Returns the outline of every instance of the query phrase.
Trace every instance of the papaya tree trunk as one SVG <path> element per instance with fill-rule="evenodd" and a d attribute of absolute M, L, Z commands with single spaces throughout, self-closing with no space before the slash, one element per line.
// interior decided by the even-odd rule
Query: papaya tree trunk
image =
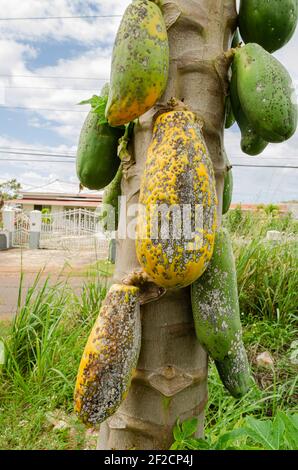
<path fill-rule="evenodd" d="M 235 0 L 163 0 L 163 8 L 169 36 L 170 50 L 170 75 L 167 90 L 157 106 L 141 117 L 136 127 L 130 149 L 136 163 L 130 167 L 122 181 L 122 193 L 126 198 L 126 204 L 122 203 L 118 234 L 115 280 L 120 281 L 132 271 L 139 268 L 135 250 L 135 241 L 125 236 L 125 229 L 130 229 L 136 214 L 134 205 L 138 203 L 141 176 L 143 172 L 148 148 L 152 135 L 152 119 L 160 105 L 165 105 L 171 96 L 184 101 L 204 122 L 203 132 L 215 169 L 218 198 L 218 224 L 221 224 L 222 200 L 225 170 L 223 151 L 223 136 L 225 112 L 225 97 L 227 90 L 228 61 L 224 53 L 229 47 L 236 22 L 236 9 Z M 98 449 L 144 449 L 157 450 L 168 449 L 173 441 L 172 430 L 178 417 L 181 421 L 196 416 L 199 422 L 197 436 L 203 436 L 204 420 L 204 411 L 207 401 L 207 354 L 196 340 L 191 309 L 189 288 L 166 292 L 165 296 L 154 302 L 144 305 L 141 310 L 142 320 L 142 344 L 138 367 L 126 399 L 117 412 L 101 425 L 98 442 Z"/>

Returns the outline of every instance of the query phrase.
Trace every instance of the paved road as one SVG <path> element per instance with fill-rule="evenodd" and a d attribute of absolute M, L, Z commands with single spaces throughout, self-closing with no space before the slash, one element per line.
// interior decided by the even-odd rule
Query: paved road
<path fill-rule="evenodd" d="M 93 264 L 96 260 L 94 251 L 90 252 L 88 251 L 76 252 L 56 250 L 27 250 L 13 249 L 0 252 L 0 320 L 12 318 L 16 310 L 21 271 L 24 273 L 24 294 L 33 283 L 37 273 L 43 270 L 41 281 L 50 275 L 51 281 L 54 284 L 58 277 L 63 278 L 69 277 L 70 284 L 74 287 L 75 291 L 79 291 L 84 281 L 84 277 L 82 274 L 90 264 Z"/>

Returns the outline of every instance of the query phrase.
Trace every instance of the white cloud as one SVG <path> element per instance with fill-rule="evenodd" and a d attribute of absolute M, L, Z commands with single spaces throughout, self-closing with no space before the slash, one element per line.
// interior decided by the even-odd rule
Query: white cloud
<path fill-rule="evenodd" d="M 110 42 L 114 36 L 120 22 L 120 18 L 99 18 L 95 19 L 74 19 L 11 21 L 1 22 L 1 29 L 0 36 L 19 40 L 40 41 L 45 41 L 52 38 L 56 41 L 67 40 L 74 40 L 83 43 L 97 42 L 99 41 Z M 128 0 L 104 0 L 88 2 L 65 0 L 45 0 L 41 1 L 33 0 L 26 0 L 26 2 L 21 2 L 18 0 L 0 0 L 0 8 L 7 18 L 36 17 L 49 17 L 99 15 L 122 15 L 126 7 L 131 2 Z"/>
<path fill-rule="evenodd" d="M 45 145 L 36 140 L 31 147 L 54 153 L 75 153 L 81 127 L 89 108 L 76 106 L 79 101 L 99 92 L 104 82 L 98 78 L 108 78 L 110 70 L 111 50 L 120 19 L 108 19 L 92 21 L 80 19 L 81 20 L 49 20 L 12 22 L 1 22 L 0 39 L 0 74 L 27 75 L 31 78 L 0 78 L 1 104 L 16 106 L 53 109 L 48 111 L 24 112 L 24 118 L 32 128 L 52 130 L 66 143 L 59 146 Z M 17 0 L 0 0 L 0 7 L 7 17 L 27 17 L 66 16 L 96 14 L 122 14 L 131 0 L 50 0 L 28 0 L 24 3 Z M 296 170 L 240 168 L 235 168 L 235 200 L 255 201 L 284 199 L 297 197 Z M 247 157 L 240 150 L 240 135 L 234 131 L 227 131 L 225 137 L 227 152 L 233 162 L 281 164 L 292 163 L 296 165 L 298 154 L 298 134 L 283 144 L 270 144 L 261 157 Z M 32 184 L 49 181 L 56 178 L 77 181 L 74 165 L 70 164 L 7 163 L 0 161 L 0 171 L 1 179 L 17 176 L 21 181 Z M 74 48 L 79 43 L 87 46 L 87 52 L 77 54 L 74 58 L 58 60 L 54 65 L 36 68 L 33 74 L 30 68 L 30 59 L 37 57 L 40 44 L 50 41 L 63 41 L 68 39 Z M 290 72 L 294 81 L 298 84 L 297 54 L 298 34 L 289 43 L 275 55 Z M 0 136 L 0 146 L 29 147 L 21 138 L 17 140 Z M 39 79 L 40 75 L 47 76 L 70 77 L 96 77 L 95 81 L 85 80 Z M 83 88 L 87 91 L 75 91 L 68 88 Z M 5 96 L 3 87 L 8 86 L 23 88 L 5 88 Z M 44 90 L 29 87 L 53 88 Z M 64 108 L 71 111 L 54 111 Z"/>

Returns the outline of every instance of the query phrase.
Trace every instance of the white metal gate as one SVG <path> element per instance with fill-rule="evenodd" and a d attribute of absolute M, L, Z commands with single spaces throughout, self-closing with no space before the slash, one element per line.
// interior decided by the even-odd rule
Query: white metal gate
<path fill-rule="evenodd" d="M 105 258 L 108 252 L 108 241 L 102 232 L 98 219 L 98 214 L 94 212 L 79 208 L 80 209 L 73 209 L 62 212 L 56 212 L 42 215 L 42 223 L 40 239 L 40 248 L 72 250 L 91 249 L 96 249 L 99 255 Z"/>
<path fill-rule="evenodd" d="M 30 220 L 29 216 L 25 213 L 21 211 L 18 211 L 15 213 L 14 230 L 12 234 L 12 246 L 15 247 L 25 247 L 25 248 L 29 246 L 30 221 Z"/>

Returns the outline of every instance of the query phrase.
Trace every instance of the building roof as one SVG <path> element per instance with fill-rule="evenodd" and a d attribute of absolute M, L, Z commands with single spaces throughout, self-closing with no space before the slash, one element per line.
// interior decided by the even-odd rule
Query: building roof
<path fill-rule="evenodd" d="M 21 204 L 25 205 L 29 204 L 36 205 L 64 206 L 73 207 L 97 207 L 102 200 L 103 191 L 91 191 L 85 188 L 80 191 L 79 183 L 74 183 L 63 181 L 57 179 L 45 185 L 38 187 L 27 187 L 21 190 L 20 196 L 16 199 L 10 201 L 10 204 Z"/>
<path fill-rule="evenodd" d="M 102 191 L 91 191 L 84 187 L 81 191 L 78 183 L 74 183 L 60 180 L 57 179 L 47 184 L 36 187 L 28 186 L 21 190 L 21 198 L 25 199 L 38 196 L 49 197 L 70 197 L 91 198 L 102 199 Z"/>

